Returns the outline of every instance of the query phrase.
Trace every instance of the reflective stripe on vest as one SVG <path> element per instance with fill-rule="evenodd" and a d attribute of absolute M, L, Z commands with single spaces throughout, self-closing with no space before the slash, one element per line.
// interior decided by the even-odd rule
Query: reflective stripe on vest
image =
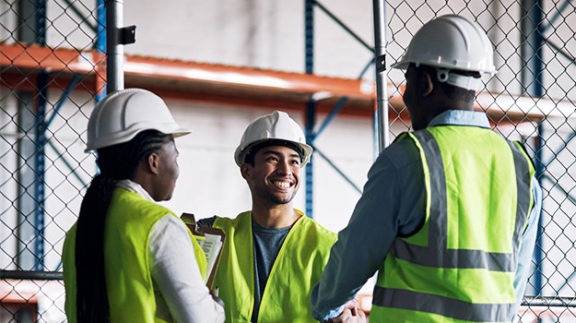
<path fill-rule="evenodd" d="M 395 289 L 391 292 L 387 291 L 383 288 L 378 287 L 374 291 L 373 298 L 379 302 L 381 306 L 434 313 L 447 317 L 463 320 L 478 322 L 503 322 L 509 320 L 507 313 L 510 313 L 511 309 L 514 304 L 481 304 L 474 304 L 447 297 L 410 291 L 406 290 Z M 502 312 L 502 306 L 506 307 Z"/>
<path fill-rule="evenodd" d="M 516 249 L 513 253 L 492 253 L 479 250 L 459 250 L 447 249 L 446 245 L 442 246 L 438 244 L 439 249 L 435 251 L 430 250 L 430 247 L 422 247 L 410 245 L 403 240 L 398 240 L 397 248 L 394 253 L 395 257 L 427 266 L 445 268 L 482 268 L 494 271 L 515 271 L 515 262 Z M 446 186 L 444 170 L 444 166 L 430 168 L 430 190 L 437 194 L 431 194 L 430 214 L 437 214 L 437 226 L 429 226 L 429 238 L 446 242 L 447 227 Z M 517 181 L 518 202 L 516 209 L 516 227 L 514 231 L 514 241 L 517 241 L 523 229 L 523 225 L 530 206 L 530 175 L 528 163 L 523 154 L 514 143 L 508 142 L 513 154 L 516 174 L 523 174 L 516 177 Z M 412 133 L 417 137 L 423 148 L 429 165 L 443 165 L 442 158 L 437 144 L 430 132 L 426 131 Z M 445 257 L 438 257 L 442 252 Z M 519 246 L 514 244 L 515 249 Z M 524 179 L 528 179 L 527 183 Z"/>
<path fill-rule="evenodd" d="M 389 256 L 413 264 L 432 268 L 465 269 L 486 270 L 490 272 L 514 272 L 517 264 L 517 250 L 519 246 L 519 238 L 526 224 L 526 219 L 532 203 L 531 184 L 533 169 L 527 157 L 516 144 L 508 142 L 512 154 L 516 177 L 517 200 L 515 225 L 513 235 L 512 249 L 510 253 L 492 252 L 484 250 L 452 249 L 448 248 L 448 217 L 446 177 L 440 148 L 436 139 L 427 129 L 408 134 L 415 142 L 423 154 L 423 164 L 425 175 L 429 179 L 426 184 L 428 200 L 428 242 L 425 247 L 414 244 L 402 239 L 397 238 Z M 428 293 L 388 287 L 375 286 L 373 304 L 377 306 L 433 313 L 449 318 L 472 321 L 490 321 L 495 322 L 508 320 L 513 303 L 480 304 Z M 376 308 L 376 313 L 381 309 Z"/>

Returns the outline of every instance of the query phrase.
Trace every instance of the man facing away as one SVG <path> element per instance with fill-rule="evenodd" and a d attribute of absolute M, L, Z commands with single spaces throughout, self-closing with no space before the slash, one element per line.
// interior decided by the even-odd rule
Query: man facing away
<path fill-rule="evenodd" d="M 312 286 L 317 283 L 328 258 L 330 248 L 337 236 L 293 207 L 293 199 L 300 187 L 301 173 L 312 152 L 312 147 L 306 144 L 304 135 L 299 125 L 284 112 L 274 111 L 255 120 L 246 129 L 234 154 L 235 160 L 250 189 L 252 198 L 252 209 L 239 214 L 236 218 L 214 217 L 198 221 L 200 226 L 212 226 L 224 230 L 226 238 L 213 288 L 224 302 L 227 322 L 314 322 L 310 309 L 309 296 Z"/>
<path fill-rule="evenodd" d="M 311 299 L 314 316 L 318 319 L 329 319 L 339 314 L 341 305 L 350 300 L 369 278 L 378 271 L 370 320 L 376 322 L 497 322 L 512 321 L 516 314 L 525 290 L 541 207 L 541 193 L 531 160 L 520 144 L 507 141 L 492 130 L 485 113 L 472 111 L 475 95 L 481 84 L 481 73 L 494 73 L 492 46 L 487 36 L 479 26 L 460 16 L 446 15 L 435 19 L 424 25 L 415 35 L 402 59 L 392 67 L 405 69 L 406 85 L 403 97 L 410 114 L 413 131 L 400 135 L 377 159 L 368 173 L 368 180 L 347 227 L 340 232 L 321 280 L 313 289 Z"/>

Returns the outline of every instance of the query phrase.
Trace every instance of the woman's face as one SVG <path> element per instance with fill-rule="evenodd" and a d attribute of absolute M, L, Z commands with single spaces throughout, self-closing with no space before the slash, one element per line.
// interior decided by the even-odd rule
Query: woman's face
<path fill-rule="evenodd" d="M 174 140 L 172 140 L 163 145 L 161 149 L 155 154 L 158 154 L 158 171 L 159 171 L 154 188 L 155 193 L 152 197 L 157 201 L 163 201 L 171 199 L 179 173 L 179 166 L 177 160 L 179 153 L 176 147 Z"/>

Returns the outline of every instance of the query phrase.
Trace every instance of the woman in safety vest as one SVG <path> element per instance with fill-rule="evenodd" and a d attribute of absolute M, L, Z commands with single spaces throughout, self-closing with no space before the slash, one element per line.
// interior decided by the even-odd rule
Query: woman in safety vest
<path fill-rule="evenodd" d="M 198 322 L 224 322 L 224 308 L 211 296 L 203 278 L 206 274 L 206 259 L 196 240 L 183 222 L 171 211 L 155 202 L 171 199 L 179 171 L 174 138 L 190 133 L 177 125 L 163 100 L 151 92 L 139 89 L 128 89 L 114 92 L 102 100 L 95 108 L 90 117 L 87 132 L 88 137 L 86 152 L 96 151 L 99 173 L 93 179 L 83 199 L 78 220 L 66 235 L 63 253 L 64 278 L 66 294 L 65 311 L 69 322 Z"/>

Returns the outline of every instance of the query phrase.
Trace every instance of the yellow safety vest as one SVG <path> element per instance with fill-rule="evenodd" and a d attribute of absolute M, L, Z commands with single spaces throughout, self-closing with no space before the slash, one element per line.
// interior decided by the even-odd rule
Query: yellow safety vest
<path fill-rule="evenodd" d="M 156 302 L 150 269 L 148 262 L 149 245 L 148 236 L 154 224 L 168 214 L 175 216 L 171 211 L 164 207 L 148 200 L 138 194 L 122 188 L 117 188 L 113 195 L 106 219 L 104 247 L 105 261 L 105 274 L 110 316 L 110 322 L 168 322 L 163 318 L 156 317 Z M 63 252 L 63 269 L 66 297 L 65 306 L 68 322 L 73 323 L 77 321 L 76 308 L 76 278 L 75 257 L 76 223 L 66 235 Z M 195 238 L 190 233 L 196 257 L 202 276 L 206 276 L 206 258 Z"/>
<path fill-rule="evenodd" d="M 509 321 L 514 314 L 510 312 L 515 302 L 515 292 L 513 284 L 521 235 L 525 228 L 533 203 L 531 189 L 531 180 L 534 175 L 534 168 L 528 156 L 518 144 L 506 141 L 490 129 L 459 126 L 437 126 L 403 135 L 399 140 L 411 138 L 419 149 L 424 172 L 426 195 L 426 219 L 422 228 L 410 237 L 397 238 L 379 273 L 373 297 L 373 306 L 370 318 L 376 322 L 502 322 Z"/>
<path fill-rule="evenodd" d="M 336 240 L 337 236 L 306 216 L 302 216 L 294 225 L 289 232 L 275 260 L 262 295 L 258 316 L 259 322 L 316 322 L 312 316 L 309 296 L 313 285 L 317 283 L 328 260 L 330 249 Z M 244 212 L 234 219 L 224 218 L 217 218 L 213 226 L 224 230 L 226 234 L 225 245 L 222 251 L 221 260 L 214 283 L 214 289 L 218 289 L 218 295 L 225 303 L 226 322 L 250 322 L 254 305 L 254 289 L 255 265 L 251 212 Z"/>

